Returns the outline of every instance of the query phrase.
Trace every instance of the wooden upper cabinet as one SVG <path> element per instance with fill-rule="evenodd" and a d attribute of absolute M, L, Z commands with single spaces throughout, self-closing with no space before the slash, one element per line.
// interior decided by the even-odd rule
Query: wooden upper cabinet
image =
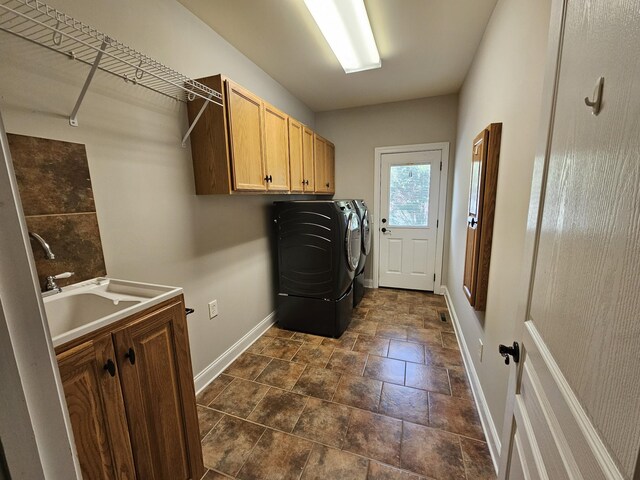
<path fill-rule="evenodd" d="M 136 474 L 133 459 L 115 354 L 110 335 L 106 334 L 58 354 L 57 358 L 82 473 L 84 478 L 100 480 L 114 479 L 123 480 L 136 480 Z"/>
<path fill-rule="evenodd" d="M 496 197 L 500 146 L 501 138 L 501 123 L 491 124 L 474 139 L 472 152 L 471 175 L 468 212 L 467 219 L 467 232 L 464 273 L 463 278 L 463 290 L 470 304 L 475 310 L 484 311 L 486 307 L 493 227 Z"/>
<path fill-rule="evenodd" d="M 303 159 L 303 127 L 301 123 L 290 117 L 288 121 L 289 131 L 289 151 L 290 173 L 290 183 L 292 192 L 303 192 L 306 185 L 303 173 L 304 168 Z"/>
<path fill-rule="evenodd" d="M 140 479 L 168 480 L 200 479 L 203 474 L 201 450 L 184 306 L 181 301 L 176 301 L 136 319 L 114 332 L 114 342 L 118 360 L 133 452 Z"/>
<path fill-rule="evenodd" d="M 324 178 L 325 180 L 325 185 L 327 192 L 331 193 L 335 193 L 335 147 L 332 142 L 326 141 L 325 152 L 325 166 L 324 164 L 325 172 Z"/>
<path fill-rule="evenodd" d="M 267 189 L 271 191 L 290 191 L 289 172 L 289 117 L 285 114 L 271 105 L 264 103 L 264 132 L 265 170 L 267 181 L 266 180 Z"/>
<path fill-rule="evenodd" d="M 314 133 L 314 150 L 315 192 L 320 193 L 331 194 L 335 193 L 335 148 L 333 144 L 320 136 Z"/>
<path fill-rule="evenodd" d="M 196 194 L 225 194 L 245 192 L 282 192 L 331 193 L 335 192 L 334 179 L 334 146 L 302 124 L 224 76 L 217 75 L 197 80 L 207 86 L 221 92 L 223 106 L 208 104 L 202 112 L 190 135 L 196 187 Z M 197 98 L 187 103 L 189 122 L 193 123 L 200 113 L 205 101 Z"/>
<path fill-rule="evenodd" d="M 229 115 L 229 136 L 233 184 L 235 190 L 261 191 L 267 189 L 267 184 L 265 180 L 264 128 L 263 103 L 261 99 L 233 82 L 226 80 L 226 92 Z M 270 120 L 275 116 L 269 115 Z"/>
<path fill-rule="evenodd" d="M 326 186 L 327 180 L 326 176 L 327 174 L 327 170 L 325 166 L 326 162 L 326 157 L 325 153 L 326 147 L 326 141 L 320 136 L 314 133 L 314 165 L 315 187 L 315 192 L 322 193 L 327 193 L 328 189 Z"/>
<path fill-rule="evenodd" d="M 302 133 L 302 150 L 303 170 L 304 192 L 313 192 L 315 191 L 314 142 L 314 135 L 313 131 L 305 126 L 303 126 Z"/>

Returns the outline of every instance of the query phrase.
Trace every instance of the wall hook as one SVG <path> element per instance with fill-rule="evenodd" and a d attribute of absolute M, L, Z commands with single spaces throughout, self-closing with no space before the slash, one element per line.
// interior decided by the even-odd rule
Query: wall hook
<path fill-rule="evenodd" d="M 54 45 L 59 46 L 61 45 L 62 41 L 62 34 L 59 30 L 60 24 L 60 20 L 57 20 L 56 26 L 52 34 L 52 41 Z"/>
<path fill-rule="evenodd" d="M 594 96 L 593 100 L 590 100 L 589 97 L 585 97 L 585 104 L 592 108 L 592 114 L 597 116 L 600 112 L 602 104 L 603 89 L 604 83 L 604 77 L 599 77 L 599 78 L 594 91 Z"/>
<path fill-rule="evenodd" d="M 135 76 L 137 80 L 142 80 L 142 79 L 144 75 L 144 70 L 141 69 L 143 62 L 141 59 L 140 62 L 137 69 L 136 68 Z"/>

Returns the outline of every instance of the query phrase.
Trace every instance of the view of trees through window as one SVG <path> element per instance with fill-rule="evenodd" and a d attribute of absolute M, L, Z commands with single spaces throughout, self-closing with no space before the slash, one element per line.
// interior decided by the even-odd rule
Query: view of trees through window
<path fill-rule="evenodd" d="M 430 163 L 421 165 L 399 165 L 391 166 L 390 171 L 389 212 L 389 226 L 426 227 L 428 223 L 430 172 Z"/>

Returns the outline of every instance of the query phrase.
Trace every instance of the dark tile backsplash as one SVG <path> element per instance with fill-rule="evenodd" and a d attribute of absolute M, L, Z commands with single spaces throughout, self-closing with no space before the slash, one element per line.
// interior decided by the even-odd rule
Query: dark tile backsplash
<path fill-rule="evenodd" d="M 29 230 L 42 236 L 49 244 L 56 257 L 53 261 L 47 259 L 41 246 L 32 239 L 31 243 L 41 288 L 45 286 L 47 276 L 69 271 L 75 272 L 74 277 L 56 282 L 61 286 L 100 276 L 105 276 L 106 272 L 86 152 L 85 145 L 20 135 L 8 134 L 9 143 L 23 208 Z"/>

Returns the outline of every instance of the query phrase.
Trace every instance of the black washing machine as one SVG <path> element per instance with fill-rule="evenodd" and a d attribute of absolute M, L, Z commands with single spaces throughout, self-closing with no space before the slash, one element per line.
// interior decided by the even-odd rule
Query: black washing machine
<path fill-rule="evenodd" d="M 277 321 L 280 326 L 287 329 L 338 338 L 350 324 L 353 302 L 353 281 L 360 257 L 361 245 L 360 219 L 351 201 L 322 201 L 301 201 L 275 202 L 274 220 L 277 228 L 277 243 L 279 288 Z"/>
<path fill-rule="evenodd" d="M 361 231 L 361 249 L 359 261 L 355 271 L 353 303 L 354 307 L 358 305 L 364 295 L 364 291 L 365 265 L 367 256 L 369 255 L 371 242 L 371 235 L 368 208 L 364 200 L 352 200 L 360 219 Z"/>

